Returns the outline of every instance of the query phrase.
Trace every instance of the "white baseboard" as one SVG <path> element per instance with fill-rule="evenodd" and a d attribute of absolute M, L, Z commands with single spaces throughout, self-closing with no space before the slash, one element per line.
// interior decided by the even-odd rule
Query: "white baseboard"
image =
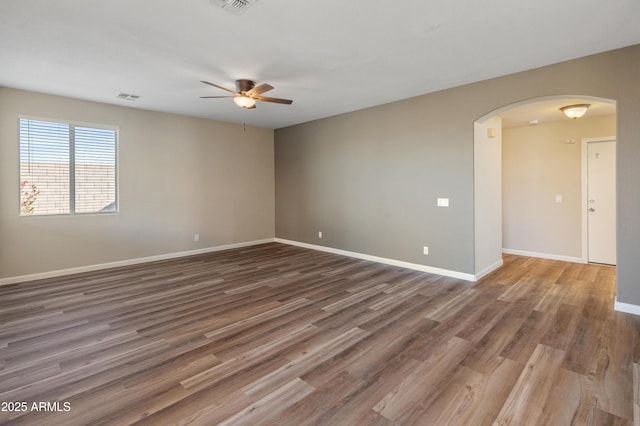
<path fill-rule="evenodd" d="M 84 266 L 33 274 L 3 278 L 0 278 L 0 285 L 5 285 L 50 278 L 79 273 L 88 272 L 117 267 L 127 266 L 149 262 L 172 259 L 194 255 L 231 249 L 245 247 L 272 242 L 275 242 L 274 238 L 259 240 L 217 246 L 194 250 L 178 252 L 112 262 L 100 264 Z"/>
<path fill-rule="evenodd" d="M 575 257 L 560 255 L 551 254 L 545 253 L 533 252 L 518 250 L 509 249 L 503 248 L 503 253 L 508 254 L 531 257 L 570 262 L 575 263 L 587 263 L 585 260 L 579 257 Z"/>
<path fill-rule="evenodd" d="M 476 281 L 479 280 L 490 273 L 497 269 L 501 267 L 504 263 L 502 259 L 500 259 L 500 260 L 491 265 L 490 265 L 479 272 L 475 274 Z"/>
<path fill-rule="evenodd" d="M 134 265 L 143 263 L 177 258 L 225 250 L 250 246 L 272 242 L 276 242 L 361 259 L 405 268 L 474 282 L 502 265 L 502 261 L 490 266 L 476 275 L 392 259 L 375 256 L 333 248 L 278 238 L 269 238 L 267 239 L 236 243 L 194 250 L 170 253 L 165 254 L 125 260 L 85 266 L 5 278 L 0 278 L 0 285 L 6 285 L 74 274 L 118 267 Z"/>
<path fill-rule="evenodd" d="M 618 302 L 617 297 L 616 298 L 614 304 L 614 309 L 617 311 L 636 315 L 640 315 L 640 306 L 621 302 Z"/>
<path fill-rule="evenodd" d="M 470 281 L 477 281 L 476 275 L 454 271 L 418 264 L 391 259 L 354 252 L 306 243 L 278 238 L 274 238 L 276 242 L 326 252 L 369 261 L 391 265 L 444 276 Z"/>

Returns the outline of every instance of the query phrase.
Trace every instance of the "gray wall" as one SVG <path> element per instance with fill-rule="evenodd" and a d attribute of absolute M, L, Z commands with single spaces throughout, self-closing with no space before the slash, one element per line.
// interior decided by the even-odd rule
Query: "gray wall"
<path fill-rule="evenodd" d="M 431 96 L 439 101 L 433 103 L 429 97 L 414 98 L 403 102 L 373 108 L 276 131 L 276 233 L 277 237 L 473 274 L 473 222 L 469 220 L 473 207 L 473 119 L 462 128 L 441 126 L 444 117 L 453 116 L 468 108 L 439 93 Z M 438 197 L 450 199 L 450 208 L 436 207 Z M 430 256 L 423 255 L 423 246 L 429 246 Z M 323 239 L 317 239 L 317 231 L 323 231 Z M 471 144 L 462 143 L 466 139 L 471 140 Z"/>
<path fill-rule="evenodd" d="M 274 206 L 273 131 L 225 123 L 89 102 L 4 88 L 0 88 L 0 279 L 58 270 L 201 249 L 274 237 Z M 21 114 L 43 118 L 58 119 L 119 126 L 119 184 L 120 212 L 116 214 L 94 215 L 19 217 L 17 119 Z M 200 233 L 200 242 L 193 242 L 194 233 Z"/>
<path fill-rule="evenodd" d="M 640 259 L 640 192 L 636 189 L 640 178 L 640 90 L 640 45 L 626 48 L 455 88 L 381 106 L 277 130 L 275 136 L 276 186 L 276 237 L 411 262 L 467 273 L 474 273 L 473 158 L 473 124 L 475 120 L 502 106 L 528 99 L 556 95 L 575 95 L 594 96 L 616 100 L 618 116 L 618 301 L 640 306 L 640 289 L 633 269 Z M 451 198 L 451 208 L 436 208 L 436 197 Z M 422 245 L 429 245 L 431 253 L 428 257 L 422 254 Z M 324 239 L 317 239 L 318 230 L 324 231 Z"/>

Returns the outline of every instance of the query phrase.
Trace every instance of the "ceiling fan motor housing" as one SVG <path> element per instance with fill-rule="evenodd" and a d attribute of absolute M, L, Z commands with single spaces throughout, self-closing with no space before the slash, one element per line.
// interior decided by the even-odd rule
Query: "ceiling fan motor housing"
<path fill-rule="evenodd" d="M 243 94 L 255 87 L 255 83 L 253 81 L 245 79 L 240 79 L 235 81 L 236 87 L 236 91 Z"/>

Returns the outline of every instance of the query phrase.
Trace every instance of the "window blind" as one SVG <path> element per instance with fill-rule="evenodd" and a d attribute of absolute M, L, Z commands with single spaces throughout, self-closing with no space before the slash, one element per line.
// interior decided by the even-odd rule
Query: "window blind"
<path fill-rule="evenodd" d="M 20 118 L 19 123 L 20 183 L 20 215 L 37 215 L 117 212 L 117 166 L 116 162 L 117 132 L 112 129 L 74 125 L 70 123 L 54 122 Z"/>

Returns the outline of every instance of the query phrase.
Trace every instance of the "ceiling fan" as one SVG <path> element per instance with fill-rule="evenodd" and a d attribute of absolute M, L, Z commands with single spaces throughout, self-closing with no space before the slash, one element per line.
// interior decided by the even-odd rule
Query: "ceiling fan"
<path fill-rule="evenodd" d="M 255 103 L 258 101 L 268 102 L 284 104 L 292 104 L 292 100 L 268 97 L 260 96 L 261 94 L 273 89 L 271 85 L 265 83 L 257 86 L 253 81 L 245 79 L 240 79 L 235 81 L 236 89 L 235 91 L 206 81 L 200 81 L 203 83 L 220 89 L 233 94 L 234 95 L 220 96 L 201 96 L 201 98 L 232 98 L 237 105 L 243 108 L 250 109 L 256 108 Z"/>

